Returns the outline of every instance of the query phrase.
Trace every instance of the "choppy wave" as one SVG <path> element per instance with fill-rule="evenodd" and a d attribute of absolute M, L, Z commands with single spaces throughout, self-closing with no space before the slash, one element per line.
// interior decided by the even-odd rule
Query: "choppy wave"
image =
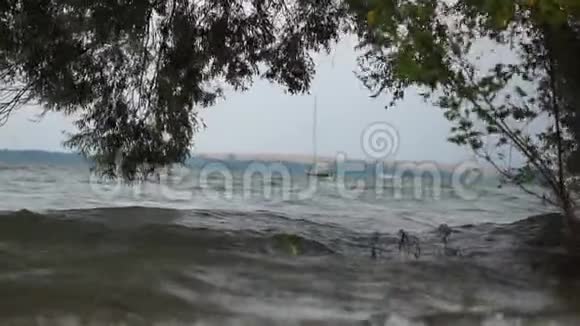
<path fill-rule="evenodd" d="M 236 250 L 246 252 L 288 253 L 310 255 L 334 253 L 324 244 L 297 234 L 284 233 L 275 229 L 276 224 L 272 222 L 271 229 L 260 230 L 255 227 L 247 230 L 241 229 L 233 231 L 231 226 L 220 230 L 220 225 L 224 223 L 223 217 L 237 218 L 248 218 L 248 212 L 211 211 L 207 210 L 187 211 L 134 207 L 122 208 L 65 211 L 40 214 L 28 211 L 8 212 L 1 214 L 0 223 L 0 239 L 42 244 L 51 243 L 68 243 L 72 244 L 124 242 L 128 245 L 136 244 L 157 247 L 196 248 L 194 249 L 207 248 L 213 250 Z M 195 225 L 186 222 L 195 218 L 206 219 Z M 272 214 L 269 218 L 285 220 L 285 217 Z M 256 212 L 251 215 L 257 218 L 266 212 Z M 307 224 L 303 219 L 300 223 Z"/>
<path fill-rule="evenodd" d="M 0 213 L 0 324 L 79 325 L 121 324 L 132 325 L 166 324 L 231 325 L 534 325 L 552 322 L 556 325 L 577 325 L 579 320 L 577 300 L 580 261 L 565 249 L 561 240 L 562 222 L 558 215 L 544 215 L 505 225 L 489 223 L 454 227 L 448 244 L 444 245 L 436 229 L 413 233 L 423 250 L 418 258 L 399 249 L 400 239 L 397 233 L 360 233 L 340 226 L 270 210 L 181 210 L 135 207 L 51 211 L 40 213 L 25 211 Z"/>

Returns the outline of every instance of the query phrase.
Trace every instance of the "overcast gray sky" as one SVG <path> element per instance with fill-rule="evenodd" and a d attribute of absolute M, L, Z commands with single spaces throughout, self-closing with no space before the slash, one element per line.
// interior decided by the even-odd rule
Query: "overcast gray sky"
<path fill-rule="evenodd" d="M 248 92 L 229 94 L 227 98 L 214 107 L 205 110 L 202 115 L 209 127 L 197 136 L 195 152 L 268 153 L 311 154 L 312 150 L 311 130 L 314 95 L 318 97 L 318 145 L 320 155 L 329 156 L 342 152 L 353 158 L 365 157 L 361 144 L 361 135 L 367 126 L 379 121 L 386 121 L 398 129 L 400 142 L 395 159 L 404 160 L 431 160 L 448 163 L 458 162 L 472 157 L 469 151 L 448 143 L 446 139 L 449 133 L 449 123 L 443 118 L 441 110 L 431 106 L 416 96 L 410 96 L 393 109 L 384 110 L 388 98 L 371 99 L 368 92 L 354 76 L 356 54 L 353 50 L 354 40 L 345 40 L 329 55 L 322 55 L 317 58 L 318 72 L 311 91 L 312 95 L 298 96 L 286 95 L 280 87 L 260 80 Z M 65 137 L 62 131 L 73 130 L 69 119 L 58 114 L 51 114 L 39 122 L 30 121 L 39 112 L 37 108 L 27 108 L 12 116 L 8 123 L 0 129 L 0 148 L 19 149 L 38 149 L 54 151 L 63 151 L 61 144 Z"/>

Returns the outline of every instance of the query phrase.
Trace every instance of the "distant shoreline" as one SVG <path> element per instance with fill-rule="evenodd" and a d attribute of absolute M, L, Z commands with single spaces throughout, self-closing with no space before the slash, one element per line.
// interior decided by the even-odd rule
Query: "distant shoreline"
<path fill-rule="evenodd" d="M 80 154 L 71 152 L 66 152 L 39 150 L 22 150 L 0 149 L 0 164 L 13 163 L 88 163 Z M 212 153 L 198 153 L 192 152 L 191 159 L 215 160 L 226 161 L 242 161 L 246 162 L 250 161 L 269 162 L 283 162 L 303 164 L 307 165 L 312 163 L 313 159 L 312 155 L 302 154 L 262 153 L 222 153 L 218 152 Z M 447 170 L 452 170 L 459 162 L 455 164 L 438 162 L 425 160 L 423 161 L 412 161 L 408 160 L 388 161 L 383 161 L 384 164 L 403 164 L 407 163 L 411 164 L 434 163 L 440 168 Z M 336 158 L 328 156 L 321 156 L 317 158 L 317 162 L 334 162 Z M 372 163 L 375 161 L 354 157 L 347 160 L 350 162 L 367 162 Z M 483 166 L 486 172 L 494 171 Z"/>

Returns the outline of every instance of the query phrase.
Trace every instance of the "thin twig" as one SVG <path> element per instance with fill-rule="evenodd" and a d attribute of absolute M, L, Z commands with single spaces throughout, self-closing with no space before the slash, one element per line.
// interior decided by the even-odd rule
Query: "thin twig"
<path fill-rule="evenodd" d="M 486 155 L 481 155 L 480 153 L 474 152 L 477 156 L 484 159 L 488 162 L 503 176 L 509 179 L 513 183 L 526 193 L 544 201 L 554 206 L 558 207 L 559 205 L 548 198 L 541 196 L 537 193 L 527 188 L 520 182 L 516 182 L 511 174 L 503 169 L 497 165 L 497 163 L 492 160 L 486 151 Z"/>

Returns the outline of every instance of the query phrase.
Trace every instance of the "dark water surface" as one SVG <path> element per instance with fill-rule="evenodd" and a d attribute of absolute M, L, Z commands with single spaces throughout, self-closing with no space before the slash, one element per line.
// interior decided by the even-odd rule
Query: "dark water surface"
<path fill-rule="evenodd" d="M 0 323 L 8 325 L 580 325 L 580 259 L 569 254 L 560 243 L 561 222 L 558 216 L 549 214 L 528 218 L 530 211 L 542 211 L 542 205 L 513 191 L 484 188 L 479 199 L 468 202 L 453 197 L 424 201 L 385 198 L 370 200 L 336 198 L 330 190 L 321 191 L 311 200 L 296 202 L 288 201 L 230 200 L 204 197 L 194 201 L 160 199 L 150 188 L 138 195 L 125 189 L 108 199 L 88 190 L 86 176 L 60 168 L 14 172 L 0 177 L 10 181 L 0 186 L 3 198 L 0 217 Z M 446 246 L 435 228 L 442 223 L 450 224 L 453 231 Z M 400 248 L 398 229 L 406 229 L 414 243 Z M 373 247 L 378 257 L 372 258 Z"/>

